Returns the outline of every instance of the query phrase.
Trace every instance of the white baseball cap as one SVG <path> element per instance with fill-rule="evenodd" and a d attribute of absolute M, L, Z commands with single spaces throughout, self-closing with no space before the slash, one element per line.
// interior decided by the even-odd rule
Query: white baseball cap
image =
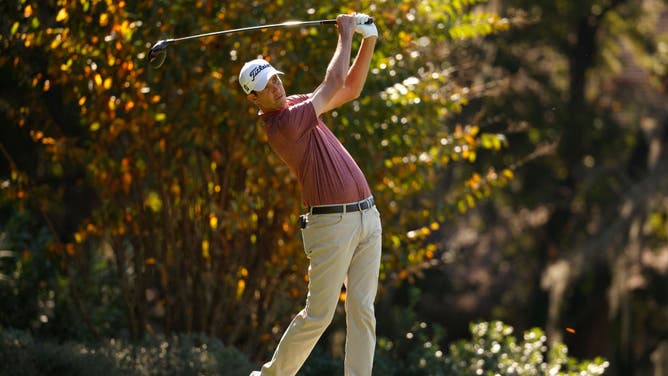
<path fill-rule="evenodd" d="M 270 63 L 263 59 L 255 59 L 244 64 L 239 74 L 239 83 L 246 94 L 248 94 L 252 91 L 260 91 L 265 88 L 270 77 L 276 74 L 283 74 L 283 72 L 276 70 Z"/>

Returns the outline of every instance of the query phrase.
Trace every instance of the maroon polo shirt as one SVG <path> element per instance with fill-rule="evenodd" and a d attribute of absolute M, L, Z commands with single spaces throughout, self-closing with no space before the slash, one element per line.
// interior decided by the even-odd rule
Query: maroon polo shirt
<path fill-rule="evenodd" d="M 320 118 L 316 116 L 314 108 L 307 95 L 292 95 L 287 98 L 287 107 L 281 110 L 261 114 L 266 130 L 270 146 L 290 168 L 297 178 L 302 190 L 303 204 L 308 207 L 320 205 L 339 204 L 355 202 L 368 198 L 372 194 L 362 171 L 342 144 Z"/>

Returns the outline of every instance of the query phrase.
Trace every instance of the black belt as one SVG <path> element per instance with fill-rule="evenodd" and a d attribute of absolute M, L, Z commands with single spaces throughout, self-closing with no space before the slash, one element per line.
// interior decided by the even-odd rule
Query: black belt
<path fill-rule="evenodd" d="M 356 203 L 344 205 L 339 205 L 317 206 L 311 208 L 310 213 L 314 215 L 323 214 L 345 213 L 350 212 L 362 211 L 370 208 L 374 206 L 374 200 L 372 196 L 371 198 L 360 201 Z"/>

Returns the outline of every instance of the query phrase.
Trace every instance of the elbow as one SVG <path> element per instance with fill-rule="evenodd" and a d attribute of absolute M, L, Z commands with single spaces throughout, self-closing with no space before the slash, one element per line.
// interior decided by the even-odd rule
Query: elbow
<path fill-rule="evenodd" d="M 337 77 L 338 78 L 333 79 L 332 81 L 332 85 L 333 91 L 334 93 L 338 92 L 344 88 L 345 86 L 345 80 Z"/>
<path fill-rule="evenodd" d="M 348 86 L 344 84 L 344 87 L 342 91 L 344 93 L 343 96 L 345 102 L 349 102 L 355 100 L 356 100 L 360 97 L 362 92 L 362 88 Z"/>
<path fill-rule="evenodd" d="M 361 88 L 357 88 L 348 86 L 344 84 L 344 86 L 339 92 L 340 97 L 343 103 L 346 103 L 351 101 L 356 100 L 361 96 L 361 92 L 362 92 Z"/>
<path fill-rule="evenodd" d="M 345 75 L 335 71 L 330 71 L 327 76 L 326 79 L 328 86 L 335 90 L 332 90 L 335 92 L 339 90 L 344 87 L 346 78 Z"/>

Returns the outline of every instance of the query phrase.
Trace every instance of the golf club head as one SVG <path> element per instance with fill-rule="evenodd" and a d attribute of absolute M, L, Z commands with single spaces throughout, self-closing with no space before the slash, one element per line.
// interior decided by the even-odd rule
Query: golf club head
<path fill-rule="evenodd" d="M 160 40 L 152 46 L 148 54 L 148 60 L 150 65 L 154 68 L 159 68 L 163 64 L 166 59 L 167 48 L 168 42 L 167 40 Z"/>

